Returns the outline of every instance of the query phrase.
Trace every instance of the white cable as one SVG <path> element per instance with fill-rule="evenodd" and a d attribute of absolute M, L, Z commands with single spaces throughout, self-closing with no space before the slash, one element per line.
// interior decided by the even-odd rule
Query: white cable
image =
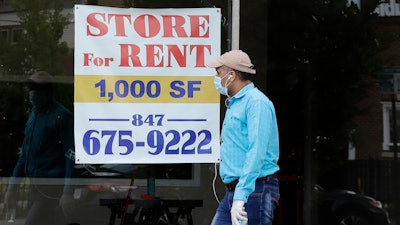
<path fill-rule="evenodd" d="M 217 195 L 215 187 L 215 183 L 217 176 L 218 172 L 217 174 L 218 170 L 217 172 L 217 163 L 215 163 L 214 166 L 214 171 L 213 186 L 213 191 L 215 198 L 218 203 L 220 203 L 220 202 Z"/>

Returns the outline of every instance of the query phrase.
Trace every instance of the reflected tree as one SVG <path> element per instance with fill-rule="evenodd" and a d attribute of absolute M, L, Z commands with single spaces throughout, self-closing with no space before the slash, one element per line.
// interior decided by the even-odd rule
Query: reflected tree
<path fill-rule="evenodd" d="M 22 34 L 18 38 L 15 43 L 0 36 L 0 88 L 1 92 L 0 101 L 0 151 L 1 153 L 0 168 L 3 175 L 8 175 L 12 172 L 6 168 L 13 168 L 13 164 L 17 157 L 23 136 L 23 132 L 29 105 L 26 100 L 26 93 L 24 89 L 23 81 L 34 71 L 39 70 L 45 70 L 54 75 L 62 75 L 63 69 L 62 61 L 68 54 L 68 48 L 66 43 L 61 41 L 62 36 L 65 28 L 69 22 L 69 15 L 63 14 L 63 1 L 59 0 L 20 0 L 10 2 L 15 12 L 19 19 L 19 25 L 15 27 L 23 30 Z M 64 93 L 71 94 L 64 89 Z"/>

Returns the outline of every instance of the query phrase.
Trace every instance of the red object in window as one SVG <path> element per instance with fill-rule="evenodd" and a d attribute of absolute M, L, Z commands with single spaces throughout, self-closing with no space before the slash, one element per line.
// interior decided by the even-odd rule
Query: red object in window
<path fill-rule="evenodd" d="M 141 197 L 143 200 L 153 200 L 154 198 L 154 196 L 147 194 L 142 194 Z"/>

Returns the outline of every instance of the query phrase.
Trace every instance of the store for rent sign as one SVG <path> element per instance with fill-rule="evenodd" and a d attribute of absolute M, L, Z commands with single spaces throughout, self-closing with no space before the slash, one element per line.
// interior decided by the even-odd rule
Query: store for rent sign
<path fill-rule="evenodd" d="M 205 60 L 220 56 L 220 9 L 214 8 L 168 9 L 126 9 L 110 7 L 75 5 L 75 101 L 74 105 L 75 127 L 76 163 L 194 163 L 219 162 L 219 94 L 212 83 L 215 70 L 205 67 Z"/>

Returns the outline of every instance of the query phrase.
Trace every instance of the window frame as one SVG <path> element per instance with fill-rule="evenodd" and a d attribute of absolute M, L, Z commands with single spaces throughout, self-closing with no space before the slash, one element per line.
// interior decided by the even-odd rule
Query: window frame
<path fill-rule="evenodd" d="M 156 187 L 200 187 L 201 164 L 197 163 L 198 164 L 192 164 L 192 179 L 155 179 L 155 183 Z M 107 177 L 91 178 L 81 178 L 77 177 L 70 179 L 70 184 L 78 186 L 86 185 L 94 183 L 100 183 L 103 181 L 109 183 L 128 183 L 132 179 L 126 178 L 111 178 Z M 54 178 L 50 179 L 46 178 L 36 178 L 35 181 L 36 184 L 63 184 L 63 178 Z M 147 186 L 147 179 L 136 179 L 133 176 L 134 182 L 134 186 L 144 187 Z M 22 177 L 19 182 L 24 182 Z"/>
<path fill-rule="evenodd" d="M 24 33 L 25 32 L 24 29 L 18 26 L 14 27 L 13 27 L 9 30 L 11 30 L 10 35 L 11 35 L 9 41 L 11 42 L 9 43 L 16 44 L 21 38 L 21 37 Z"/>
<path fill-rule="evenodd" d="M 392 126 L 390 122 L 390 114 L 392 110 L 392 102 L 388 101 L 383 101 L 385 102 L 381 102 L 382 106 L 382 150 L 385 151 L 391 151 L 391 147 L 395 146 L 394 145 L 391 139 L 391 126 Z M 397 113 L 398 112 L 400 112 L 400 102 L 396 102 L 395 105 Z M 396 118 L 399 122 L 400 118 Z M 398 146 L 400 146 L 400 144 L 398 141 Z M 398 129 L 398 132 L 400 132 L 400 129 Z"/>

